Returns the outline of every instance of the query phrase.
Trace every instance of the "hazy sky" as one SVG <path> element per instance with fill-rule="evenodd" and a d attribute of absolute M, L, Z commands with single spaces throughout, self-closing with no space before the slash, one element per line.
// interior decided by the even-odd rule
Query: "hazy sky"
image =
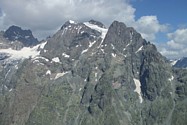
<path fill-rule="evenodd" d="M 71 19 L 80 22 L 87 21 L 93 19 L 103 22 L 107 27 L 115 20 L 122 21 L 128 26 L 132 26 L 139 32 L 140 32 L 145 39 L 152 42 L 156 44 L 159 51 L 166 56 L 170 58 L 178 58 L 183 56 L 187 56 L 187 18 L 185 14 L 187 11 L 187 4 L 186 0 L 0 0 L 0 29 L 3 30 L 7 29 L 11 25 L 17 25 L 27 29 L 27 28 L 31 29 L 36 37 L 40 38 L 44 38 L 54 33 L 62 26 L 64 22 Z"/>

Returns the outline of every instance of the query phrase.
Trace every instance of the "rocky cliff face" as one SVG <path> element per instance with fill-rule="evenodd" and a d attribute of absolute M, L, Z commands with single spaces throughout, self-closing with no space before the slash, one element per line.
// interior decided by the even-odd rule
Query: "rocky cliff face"
<path fill-rule="evenodd" d="M 0 124 L 5 125 L 151 125 L 185 125 L 187 122 L 185 118 L 187 117 L 186 96 L 186 85 L 187 77 L 186 70 L 181 71 L 173 69 L 165 58 L 157 50 L 155 46 L 142 38 L 140 34 L 133 29 L 118 21 L 114 21 L 107 30 L 102 23 L 92 20 L 85 23 L 77 23 L 73 21 L 66 22 L 56 34 L 42 43 L 34 47 L 29 49 L 30 55 L 18 58 L 12 58 L 13 54 L 7 57 L 2 57 L 0 83 L 1 87 L 0 96 Z M 7 61 L 10 61 L 9 65 L 7 67 Z"/>
<path fill-rule="evenodd" d="M 32 46 L 38 44 L 38 40 L 35 38 L 34 37 L 32 34 L 31 30 L 22 30 L 21 27 L 16 26 L 12 26 L 10 27 L 5 31 L 4 36 L 4 37 L 12 42 L 19 41 L 23 44 L 23 45 L 29 47 L 27 46 Z"/>

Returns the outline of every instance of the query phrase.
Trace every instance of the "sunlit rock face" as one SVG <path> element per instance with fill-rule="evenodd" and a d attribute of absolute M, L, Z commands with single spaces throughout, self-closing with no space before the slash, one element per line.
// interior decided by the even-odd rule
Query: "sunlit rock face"
<path fill-rule="evenodd" d="M 81 23 L 70 20 L 65 23 L 52 37 L 35 45 L 29 46 L 23 46 L 19 49 L 15 49 L 9 45 L 0 50 L 0 124 L 5 125 L 84 125 L 174 125 L 185 125 L 187 116 L 186 98 L 187 77 L 186 70 L 173 69 L 166 59 L 159 53 L 154 45 L 143 39 L 139 33 L 135 31 L 133 27 L 128 27 L 123 23 L 115 21 L 107 28 L 100 22 L 93 20 Z M 4 44 L 9 42 L 0 42 Z"/>

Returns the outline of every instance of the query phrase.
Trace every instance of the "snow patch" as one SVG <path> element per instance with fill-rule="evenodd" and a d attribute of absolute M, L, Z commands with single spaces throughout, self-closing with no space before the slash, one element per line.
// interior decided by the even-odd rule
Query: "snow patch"
<path fill-rule="evenodd" d="M 76 24 L 76 22 L 72 20 L 69 20 L 69 23 L 72 24 Z"/>
<path fill-rule="evenodd" d="M 59 63 L 60 61 L 59 57 L 56 57 L 51 60 L 54 62 Z"/>
<path fill-rule="evenodd" d="M 142 46 L 134 53 L 137 53 L 143 49 L 143 46 Z"/>
<path fill-rule="evenodd" d="M 62 53 L 62 56 L 66 57 L 64 58 L 69 58 L 71 56 L 66 54 L 67 53 Z"/>
<path fill-rule="evenodd" d="M 49 69 L 46 73 L 46 75 L 51 75 L 51 71 Z"/>
<path fill-rule="evenodd" d="M 13 89 L 12 88 L 8 91 L 11 92 Z"/>
<path fill-rule="evenodd" d="M 95 77 L 97 77 L 97 73 L 95 73 Z"/>
<path fill-rule="evenodd" d="M 81 34 L 85 33 L 83 32 L 85 31 L 81 31 Z"/>
<path fill-rule="evenodd" d="M 92 36 L 94 38 L 97 36 L 91 35 L 89 36 Z"/>
<path fill-rule="evenodd" d="M 39 60 L 34 60 L 33 63 L 39 63 Z"/>
<path fill-rule="evenodd" d="M 137 92 L 139 96 L 140 102 L 141 104 L 143 101 L 143 99 L 141 95 L 141 84 L 139 80 L 134 78 L 134 80 L 133 78 L 136 88 L 134 91 L 135 92 Z"/>
<path fill-rule="evenodd" d="M 64 75 L 68 73 L 69 72 L 64 72 L 60 73 L 57 73 L 54 79 L 57 79 L 64 76 Z"/>
<path fill-rule="evenodd" d="M 63 35 L 68 29 L 66 26 L 65 30 L 64 28 L 61 35 Z"/>
<path fill-rule="evenodd" d="M 18 67 L 19 66 L 15 65 L 15 69 L 18 69 Z"/>
<path fill-rule="evenodd" d="M 108 31 L 108 29 L 99 27 L 99 26 L 92 24 L 91 24 L 88 22 L 83 23 L 88 27 L 97 31 L 101 33 L 101 36 L 99 36 L 103 39 L 102 40 L 99 46 L 97 47 L 100 48 L 100 46 L 101 46 L 106 35 Z"/>
<path fill-rule="evenodd" d="M 12 69 L 9 69 L 5 76 L 5 80 L 6 79 L 11 70 Z"/>
<path fill-rule="evenodd" d="M 79 91 L 83 90 L 81 89 L 83 88 L 79 88 Z"/>
<path fill-rule="evenodd" d="M 112 56 L 115 57 L 116 57 L 116 54 L 112 53 Z"/>
<path fill-rule="evenodd" d="M 129 43 L 125 46 L 127 47 L 132 43 Z"/>
<path fill-rule="evenodd" d="M 93 42 L 89 42 L 89 48 L 90 48 L 97 42 L 95 41 Z"/>
<path fill-rule="evenodd" d="M 95 73 L 95 79 L 96 77 L 95 82 L 99 81 L 97 79 L 97 75 L 99 74 Z"/>
<path fill-rule="evenodd" d="M 38 56 L 39 57 L 35 57 L 34 60 L 41 59 L 45 60 L 47 62 L 50 60 L 44 57 Z"/>
<path fill-rule="evenodd" d="M 96 30 L 101 33 L 101 38 L 104 39 L 106 34 L 108 30 L 109 29 L 99 27 L 99 26 L 92 24 L 91 24 L 88 22 L 83 23 L 90 28 Z"/>
<path fill-rule="evenodd" d="M 29 47 L 24 47 L 20 50 L 14 50 L 10 48 L 6 49 L 0 49 L 0 53 L 6 53 L 11 56 L 8 58 L 14 60 L 21 59 L 31 58 L 29 57 L 33 58 L 39 55 L 40 53 L 40 51 L 38 51 L 38 48 L 41 44 L 38 45 L 31 48 Z"/>
<path fill-rule="evenodd" d="M 82 27 L 78 27 L 78 33 L 79 35 L 81 28 L 82 30 Z"/>
<path fill-rule="evenodd" d="M 167 79 L 170 81 L 173 81 L 174 80 L 174 76 L 172 74 L 171 78 Z"/>
<path fill-rule="evenodd" d="M 180 60 L 173 60 L 175 61 L 171 60 L 171 64 L 170 62 L 171 66 L 173 66 Z"/>
<path fill-rule="evenodd" d="M 130 32 L 130 41 L 132 41 L 133 36 L 133 32 L 131 30 Z"/>
<path fill-rule="evenodd" d="M 111 43 L 112 49 L 115 49 L 114 45 L 112 44 Z"/>
<path fill-rule="evenodd" d="M 0 53 L 7 53 L 10 57 L 7 59 L 16 60 L 31 58 L 34 58 L 40 55 L 40 51 L 37 49 L 43 49 L 47 42 L 46 40 L 46 42 L 39 44 L 33 47 L 24 47 L 20 50 L 13 50 L 12 48 L 4 49 L 0 49 Z"/>
<path fill-rule="evenodd" d="M 41 49 L 45 49 L 44 48 L 47 43 L 47 41 L 45 42 L 40 44 L 39 48 Z"/>
<path fill-rule="evenodd" d="M 102 52 L 105 53 L 104 50 L 105 49 L 101 49 Z"/>
<path fill-rule="evenodd" d="M 88 49 L 86 49 L 82 51 L 81 54 L 82 54 L 88 51 Z"/>

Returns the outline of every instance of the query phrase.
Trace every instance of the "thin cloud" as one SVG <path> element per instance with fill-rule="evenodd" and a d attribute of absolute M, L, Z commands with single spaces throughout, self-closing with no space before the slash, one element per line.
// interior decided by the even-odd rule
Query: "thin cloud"
<path fill-rule="evenodd" d="M 13 3 L 12 0 L 1 1 L 0 2 L 0 6 L 6 15 L 3 19 L 3 24 L 1 25 L 8 26 L 14 24 L 24 27 L 30 28 L 35 32 L 53 32 L 59 27 L 66 21 L 72 19 L 80 22 L 85 21 L 92 19 L 98 20 L 102 22 L 108 26 L 112 23 L 113 20 L 123 21 L 126 25 L 135 27 L 142 35 L 145 38 L 150 41 L 154 40 L 156 33 L 161 31 L 164 26 L 159 23 L 156 16 L 148 16 L 142 17 L 136 21 L 135 18 L 135 13 L 136 9 L 131 6 L 128 0 L 84 0 L 46 0 L 15 0 Z M 147 26 L 150 25 L 154 26 L 148 31 L 149 27 Z M 146 24 L 141 22 L 146 21 Z"/>

